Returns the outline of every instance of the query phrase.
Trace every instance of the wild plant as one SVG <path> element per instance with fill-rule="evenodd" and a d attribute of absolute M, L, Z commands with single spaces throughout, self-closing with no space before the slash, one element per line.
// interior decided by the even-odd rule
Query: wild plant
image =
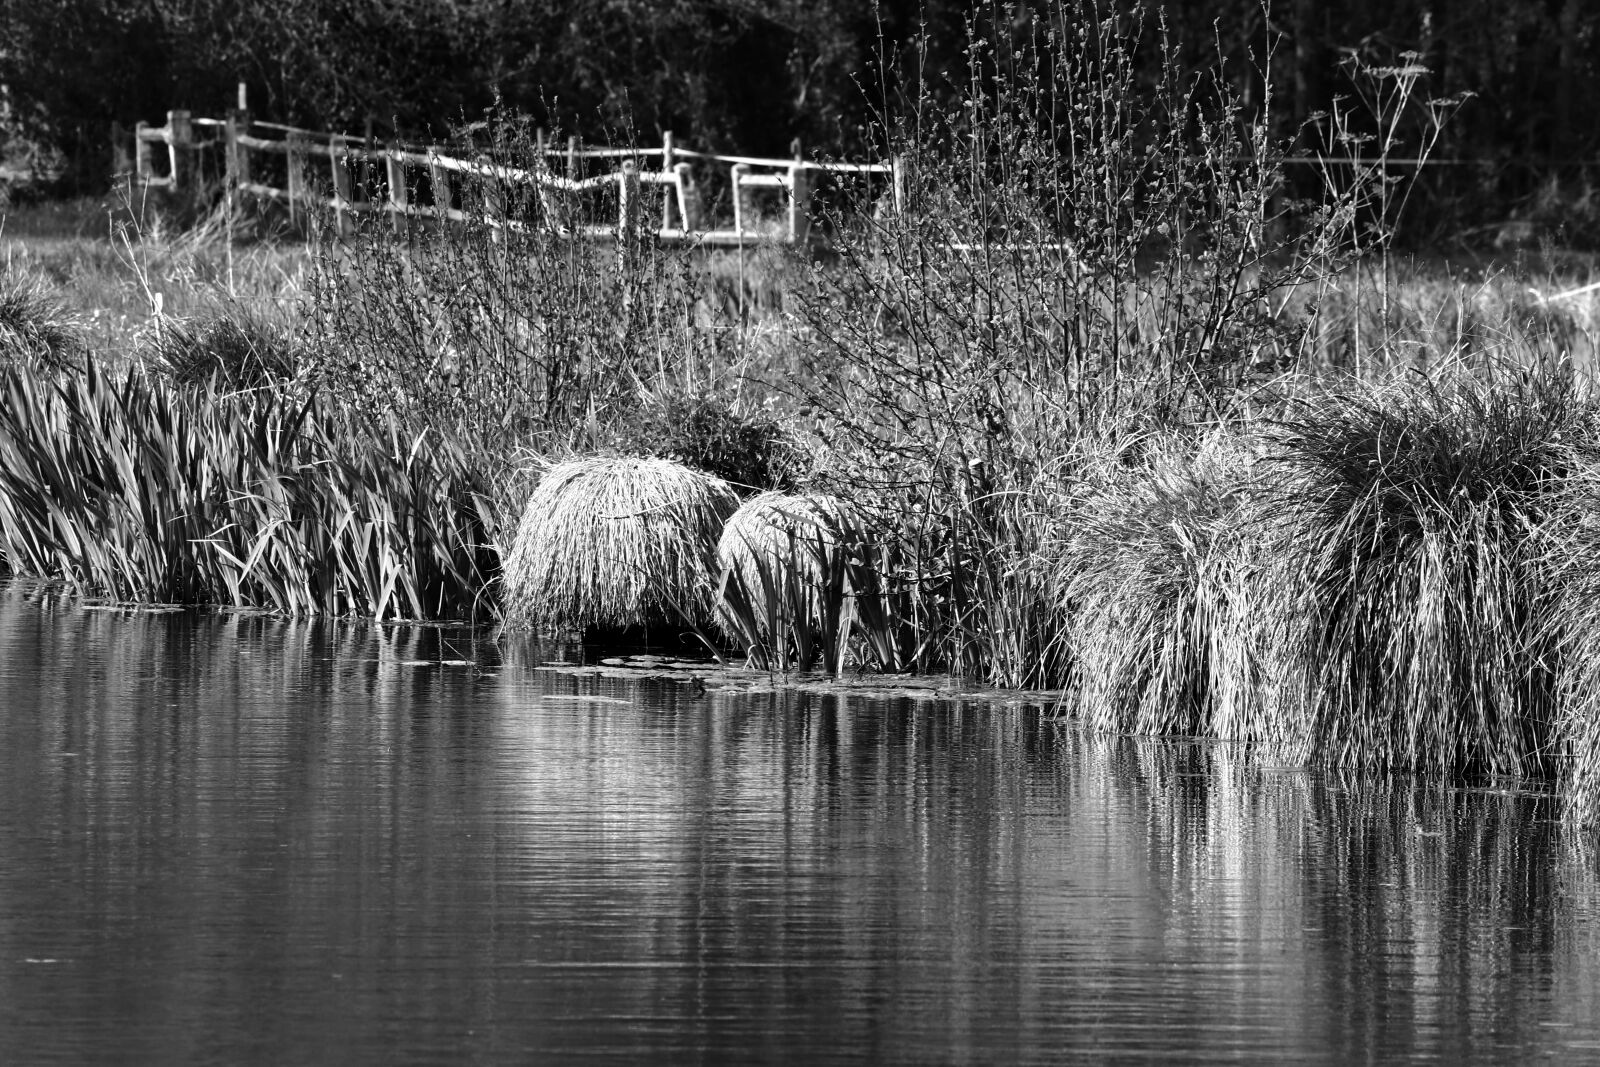
<path fill-rule="evenodd" d="M 1392 252 L 1401 217 L 1418 185 L 1417 179 L 1440 142 L 1448 122 L 1472 94 L 1437 97 L 1424 95 L 1430 72 L 1419 53 L 1405 51 L 1393 65 L 1373 64 L 1354 52 L 1344 61 L 1345 72 L 1357 95 L 1354 100 L 1338 99 L 1321 122 L 1325 161 L 1319 164 L 1321 184 L 1341 205 L 1326 236 L 1376 266 L 1370 272 L 1355 264 L 1353 294 L 1356 306 L 1352 370 L 1360 377 L 1372 361 L 1382 362 L 1393 355 L 1391 324 L 1396 316 L 1396 266 Z M 1364 331 L 1363 305 L 1367 301 L 1370 276 L 1380 329 L 1370 334 Z M 1325 291 L 1333 276 L 1325 275 L 1319 280 L 1319 290 Z M 1402 150 L 1411 154 L 1403 165 L 1399 160 Z"/>
<path fill-rule="evenodd" d="M 709 335 L 694 326 L 694 306 L 699 294 L 692 266 L 684 254 L 643 241 L 623 240 L 617 247 L 572 236 L 589 224 L 616 223 L 615 203 L 563 202 L 558 218 L 539 189 L 500 178 L 495 164 L 544 167 L 532 137 L 514 123 L 496 123 L 489 131 L 484 174 L 459 176 L 455 189 L 422 192 L 419 175 L 409 193 L 413 202 L 462 209 L 475 221 L 447 222 L 372 215 L 347 240 L 326 235 L 310 281 L 319 351 L 310 375 L 320 388 L 348 403 L 395 411 L 409 425 L 438 427 L 490 458 L 524 446 L 541 453 L 592 448 L 608 423 L 628 410 L 645 387 L 668 388 L 710 345 Z"/>
<path fill-rule="evenodd" d="M 885 149 L 902 160 L 897 210 L 866 219 L 837 219 L 839 259 L 798 302 L 812 350 L 804 396 L 818 420 L 828 484 L 896 511 L 931 614 L 940 614 L 939 656 L 952 666 L 1008 684 L 1042 680 L 1043 647 L 1016 646 L 1020 633 L 1050 634 L 1051 591 L 1028 577 L 1037 546 L 1032 494 L 1063 474 L 1061 460 L 1091 438 L 1113 439 L 1166 424 L 1236 419 L 1249 411 L 1261 387 L 1277 382 L 1304 326 L 1279 314 L 1288 291 L 1336 265 L 1344 250 L 1337 240 L 1354 193 L 1293 216 L 1277 208 L 1284 146 L 1267 136 L 1267 112 L 1248 113 L 1220 76 L 1184 77 L 1169 46 L 1145 65 L 1138 43 L 1146 28 L 1138 17 L 1105 16 L 1086 1 L 1060 0 L 1011 40 L 993 41 L 972 29 L 962 78 L 941 97 L 928 82 L 910 88 L 910 114 L 884 130 Z"/>

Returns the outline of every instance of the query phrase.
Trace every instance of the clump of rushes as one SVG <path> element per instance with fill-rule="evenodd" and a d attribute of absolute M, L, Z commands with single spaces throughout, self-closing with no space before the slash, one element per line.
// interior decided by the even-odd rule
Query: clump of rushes
<path fill-rule="evenodd" d="M 364 614 L 382 618 L 464 618 L 475 614 L 483 588 L 494 578 L 490 507 L 461 450 L 445 439 L 402 432 L 395 420 L 332 410 L 316 401 L 290 402 L 271 394 L 229 394 L 210 386 L 182 389 L 132 373 L 115 379 L 91 364 L 85 373 L 52 381 L 22 367 L 0 371 L 0 553 L 15 572 L 64 582 L 75 591 L 135 600 L 269 607 L 288 614 Z"/>
<path fill-rule="evenodd" d="M 1577 449 L 1589 449 L 1596 428 L 1595 407 L 1566 377 L 1542 372 L 1502 371 L 1481 376 L 1422 379 L 1314 398 L 1274 434 L 1278 450 L 1269 502 L 1270 532 L 1259 550 L 1273 572 L 1261 610 L 1280 658 L 1278 707 L 1285 743 L 1340 768 L 1421 770 L 1445 774 L 1545 775 L 1556 769 L 1551 746 L 1558 707 L 1554 638 L 1548 624 L 1549 580 L 1538 531 L 1557 505 Z"/>
<path fill-rule="evenodd" d="M 777 670 L 808 669 L 820 660 L 824 669 L 835 674 L 844 664 L 853 622 L 851 574 L 856 571 L 867 540 L 857 510 L 838 498 L 821 495 L 796 495 L 768 492 L 747 501 L 729 519 L 718 544 L 717 557 L 721 572 L 718 617 L 722 631 L 746 652 L 750 666 Z"/>
<path fill-rule="evenodd" d="M 1251 553 L 1247 538 L 1252 456 L 1235 440 L 1216 437 L 1198 443 L 1177 440 L 1154 448 L 1136 467 L 1116 466 L 1092 483 L 1068 509 L 1064 522 L 1068 532 L 1059 559 L 1061 593 L 1074 665 L 1073 699 L 1078 713 L 1092 727 L 1108 732 L 1252 739 L 1260 728 L 1253 715 L 1252 656 L 1247 618 L 1251 602 Z"/>
<path fill-rule="evenodd" d="M 720 479 L 660 458 L 588 457 L 551 466 L 530 496 L 503 567 L 503 620 L 508 627 L 530 627 L 549 632 L 578 632 L 673 624 L 699 629 L 710 623 L 715 545 L 738 500 L 731 488 Z"/>
<path fill-rule="evenodd" d="M 85 346 L 81 324 L 75 316 L 49 292 L 39 279 L 3 270 L 0 274 L 0 366 L 22 364 L 55 373 L 79 367 L 85 358 Z"/>

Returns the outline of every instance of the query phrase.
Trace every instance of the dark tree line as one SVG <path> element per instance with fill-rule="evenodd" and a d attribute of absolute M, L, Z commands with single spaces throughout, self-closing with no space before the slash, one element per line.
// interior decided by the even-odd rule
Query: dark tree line
<path fill-rule="evenodd" d="M 258 116 L 311 126 L 417 137 L 446 134 L 499 102 L 562 130 L 652 138 L 665 128 L 709 148 L 781 153 L 795 136 L 820 149 L 858 149 L 864 122 L 918 68 L 937 92 L 941 76 L 960 67 L 970 27 L 999 44 L 1022 33 L 1054 0 L 1005 4 L 948 0 L 213 0 L 0 0 L 0 112 L 13 145 L 46 145 L 69 163 L 61 183 L 78 190 L 105 185 L 110 122 L 157 121 L 172 106 L 216 115 L 244 80 Z M 1142 33 L 1169 37 L 1184 64 L 1200 70 L 1225 59 L 1230 78 L 1249 103 L 1260 106 L 1269 41 L 1274 125 L 1284 135 L 1355 90 L 1350 63 L 1391 64 L 1413 51 L 1431 71 L 1423 90 L 1434 97 L 1474 93 L 1447 128 L 1437 149 L 1442 155 L 1491 161 L 1474 180 L 1497 195 L 1524 195 L 1554 180 L 1579 189 L 1600 161 L 1600 4 L 1586 0 L 1274 0 L 1146 0 Z M 1127 13 L 1133 0 L 1099 0 L 1100 11 Z"/>

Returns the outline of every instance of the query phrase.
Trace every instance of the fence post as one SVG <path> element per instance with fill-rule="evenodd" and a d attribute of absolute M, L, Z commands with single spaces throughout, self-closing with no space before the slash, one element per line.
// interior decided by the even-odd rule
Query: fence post
<path fill-rule="evenodd" d="M 901 215 L 905 213 L 908 191 L 908 178 L 905 160 L 902 156 L 896 155 L 891 158 L 891 185 L 893 209 L 896 215 Z"/>
<path fill-rule="evenodd" d="M 635 264 L 640 238 L 640 192 L 641 186 L 637 160 L 627 159 L 622 162 L 619 178 L 619 216 L 617 237 L 619 261 L 625 271 L 630 271 Z"/>
<path fill-rule="evenodd" d="M 679 212 L 685 233 L 697 232 L 704 228 L 702 223 L 699 196 L 691 171 L 691 165 L 685 162 L 675 164 L 674 170 L 676 181 L 675 185 Z"/>
<path fill-rule="evenodd" d="M 396 142 L 391 142 L 385 155 L 388 192 L 386 210 L 390 213 L 394 232 L 399 235 L 406 229 L 409 210 L 409 190 L 406 183 L 404 164 L 400 157 L 402 147 Z"/>
<path fill-rule="evenodd" d="M 744 216 L 746 212 L 746 196 L 743 179 L 749 168 L 747 164 L 734 164 L 731 169 L 734 218 L 734 230 L 741 235 L 745 232 Z"/>
<path fill-rule="evenodd" d="M 480 154 L 477 158 L 477 163 L 489 173 L 482 176 L 484 205 L 488 223 L 491 229 L 491 240 L 498 245 L 505 240 L 506 213 L 506 199 L 494 161 L 486 154 Z"/>
<path fill-rule="evenodd" d="M 567 178 L 577 180 L 580 176 L 578 172 L 579 164 L 579 138 L 574 135 L 568 138 L 567 165 Z"/>
<path fill-rule="evenodd" d="M 128 152 L 128 129 L 118 122 L 112 121 L 110 129 L 110 141 L 112 150 L 111 167 L 111 174 L 116 178 L 129 174 L 134 168 L 133 156 Z"/>
<path fill-rule="evenodd" d="M 248 148 L 239 142 L 239 137 L 248 135 L 251 121 L 249 111 L 241 108 L 228 111 L 225 121 L 225 159 L 226 175 L 230 189 L 236 189 L 251 182 L 251 174 Z"/>
<path fill-rule="evenodd" d="M 286 178 L 288 202 L 291 225 L 300 224 L 306 197 L 305 178 L 307 135 L 298 131 L 290 131 L 286 138 Z"/>
<path fill-rule="evenodd" d="M 191 115 L 188 110 L 175 110 L 167 112 L 167 140 L 171 165 L 170 189 L 179 190 L 193 183 L 195 167 Z"/>
<path fill-rule="evenodd" d="M 150 161 L 150 150 L 149 143 L 146 139 L 145 134 L 149 127 L 147 122 L 141 120 L 136 122 L 135 129 L 135 154 L 134 171 L 137 180 L 141 185 L 147 183 L 152 176 Z"/>
<path fill-rule="evenodd" d="M 669 230 L 681 224 L 681 214 L 676 197 L 671 190 L 663 197 L 662 230 Z M 663 174 L 677 174 L 673 134 L 670 130 L 663 133 L 661 170 Z"/>
<path fill-rule="evenodd" d="M 809 170 L 804 165 L 800 141 L 797 137 L 791 144 L 794 161 L 789 170 L 790 191 L 789 218 L 789 233 L 791 244 L 802 244 L 809 239 L 811 215 L 811 179 Z"/>
<path fill-rule="evenodd" d="M 354 198 L 349 162 L 349 138 L 341 134 L 330 137 L 329 155 L 333 192 L 333 207 L 336 231 L 341 238 L 351 236 L 354 231 L 354 223 L 350 216 Z"/>
<path fill-rule="evenodd" d="M 441 226 L 447 226 L 451 220 L 450 215 L 452 199 L 450 172 L 440 164 L 436 155 L 430 150 L 429 174 L 434 204 L 434 209 Z"/>

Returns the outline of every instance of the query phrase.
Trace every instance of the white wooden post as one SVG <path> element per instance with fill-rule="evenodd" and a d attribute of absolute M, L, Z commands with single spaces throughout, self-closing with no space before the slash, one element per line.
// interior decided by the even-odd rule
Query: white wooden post
<path fill-rule="evenodd" d="M 698 192 L 693 179 L 691 165 L 684 162 L 675 164 L 675 192 L 678 204 L 678 211 L 682 221 L 683 228 L 686 233 L 697 232 L 703 229 Z"/>
<path fill-rule="evenodd" d="M 628 159 L 623 161 L 619 174 L 619 215 L 617 236 L 619 259 L 625 270 L 631 270 L 635 262 L 640 238 L 640 180 L 637 160 Z"/>
<path fill-rule="evenodd" d="M 662 222 L 661 226 L 663 230 L 671 230 L 682 225 L 681 213 L 675 188 L 666 190 L 663 200 Z M 669 130 L 663 133 L 661 172 L 665 174 L 676 174 L 676 164 L 673 133 Z"/>
<path fill-rule="evenodd" d="M 176 110 L 167 112 L 167 140 L 171 165 L 170 178 L 170 188 L 176 190 L 194 183 L 194 164 L 191 113 L 186 110 Z"/>
<path fill-rule="evenodd" d="M 386 209 L 391 216 L 393 230 L 397 234 L 403 233 L 407 227 L 409 210 L 409 192 L 406 182 L 404 164 L 401 158 L 402 147 L 397 143 L 391 142 L 385 156 L 388 193 Z"/>
<path fill-rule="evenodd" d="M 810 172 L 804 165 L 800 139 L 796 138 L 791 144 L 793 163 L 789 169 L 789 237 L 792 244 L 800 244 L 809 240 L 811 192 Z"/>
<path fill-rule="evenodd" d="M 745 232 L 744 216 L 746 212 L 745 193 L 743 180 L 750 167 L 745 164 L 734 164 L 731 169 L 734 217 L 734 230 L 741 235 Z"/>
<path fill-rule="evenodd" d="M 333 205 L 336 232 L 342 237 L 348 237 L 354 233 L 354 223 L 350 216 L 354 198 L 349 163 L 349 138 L 343 135 L 335 135 L 330 139 L 329 156 L 333 190 Z"/>
<path fill-rule="evenodd" d="M 137 181 L 142 185 L 149 182 L 153 176 L 150 159 L 150 147 L 145 135 L 149 127 L 145 121 L 140 120 L 135 125 L 135 173 Z"/>
<path fill-rule="evenodd" d="M 306 134 L 298 131 L 290 131 L 286 138 L 286 170 L 287 192 L 291 224 L 300 224 L 307 193 L 305 177 L 308 138 Z"/>
<path fill-rule="evenodd" d="M 225 162 L 229 186 L 232 190 L 251 181 L 251 172 L 248 148 L 239 141 L 239 137 L 248 135 L 251 121 L 250 113 L 244 107 L 229 112 L 225 120 Z"/>
<path fill-rule="evenodd" d="M 439 163 L 437 157 L 430 154 L 429 173 L 434 202 L 434 210 L 441 225 L 449 225 L 452 199 L 450 172 Z"/>
<path fill-rule="evenodd" d="M 479 178 L 483 183 L 484 205 L 488 223 L 491 229 L 491 238 L 496 243 L 503 242 L 506 223 L 506 198 L 493 160 L 487 154 L 478 155 L 477 161 L 488 173 Z"/>

